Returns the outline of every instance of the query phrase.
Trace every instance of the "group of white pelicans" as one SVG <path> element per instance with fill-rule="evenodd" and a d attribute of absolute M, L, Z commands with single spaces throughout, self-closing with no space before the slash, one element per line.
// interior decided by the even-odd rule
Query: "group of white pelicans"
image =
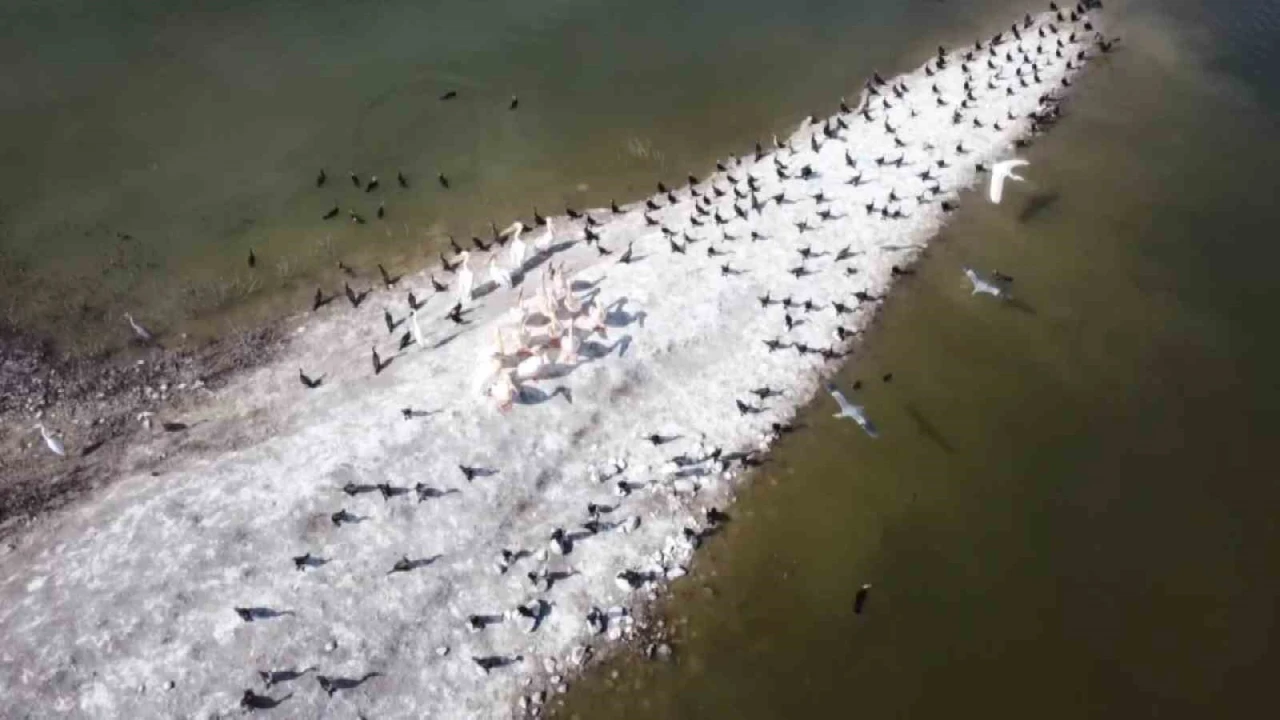
<path fill-rule="evenodd" d="M 575 294 L 564 266 L 549 264 L 533 296 L 525 298 L 525 288 L 521 289 L 515 305 L 495 330 L 495 348 L 484 360 L 475 378 L 474 391 L 492 397 L 503 412 L 509 410 L 520 395 L 522 383 L 539 379 L 554 367 L 571 367 L 578 364 L 581 343 L 596 334 L 607 338 L 605 306 L 595 298 L 584 300 Z M 489 280 L 501 287 L 510 288 L 522 281 L 531 246 L 537 256 L 548 251 L 556 240 L 553 220 L 548 218 L 543 232 L 530 243 L 523 240 L 524 223 L 516 222 L 501 234 L 510 238 L 503 261 L 497 251 L 491 255 L 486 267 Z M 469 265 L 470 252 L 462 252 L 457 282 L 457 301 L 464 310 L 470 303 L 475 289 L 476 275 Z"/>

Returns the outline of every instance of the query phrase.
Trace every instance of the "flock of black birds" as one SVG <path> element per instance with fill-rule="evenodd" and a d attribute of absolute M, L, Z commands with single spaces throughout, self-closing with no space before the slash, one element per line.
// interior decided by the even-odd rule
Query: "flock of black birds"
<path fill-rule="evenodd" d="M 805 277 L 822 271 L 852 278 L 859 270 L 843 264 L 861 253 L 850 246 L 823 248 L 805 238 L 824 224 L 858 210 L 830 190 L 809 191 L 822 174 L 814 161 L 828 141 L 848 139 L 850 133 L 887 133 L 898 153 L 859 159 L 844 151 L 845 187 L 852 189 L 868 184 L 865 172 L 877 172 L 877 179 L 898 178 L 883 199 L 861 204 L 865 214 L 890 222 L 910 217 L 916 209 L 936 202 L 945 213 L 955 209 L 958 185 L 944 186 L 943 173 L 970 152 L 963 144 L 939 148 L 907 136 L 889 115 L 916 117 L 912 103 L 951 108 L 953 124 L 998 132 L 1025 119 L 1033 135 L 1049 127 L 1060 117 L 1056 87 L 1043 87 L 1036 111 L 1020 117 L 1013 113 L 991 120 L 992 98 L 1014 96 L 1016 87 L 1029 90 L 1043 83 L 1040 73 L 1053 60 L 1064 60 L 1067 71 L 1076 70 L 1088 56 L 1085 43 L 1106 54 L 1118 41 L 1080 35 L 1094 30 L 1086 12 L 1102 5 L 1093 1 L 1065 11 L 1051 3 L 1051 17 L 1037 24 L 1030 15 L 1010 28 L 953 55 L 942 48 L 925 66 L 926 79 L 958 63 L 965 78 L 961 95 L 948 95 L 936 85 L 909 87 L 903 81 L 887 82 L 877 72 L 867 81 L 857 109 L 841 101 L 839 112 L 821 123 L 810 117 L 814 130 L 806 149 L 775 141 L 771 151 L 758 142 L 753 155 L 717 164 L 718 177 L 704 181 L 690 174 L 687 189 L 671 189 L 659 182 L 656 195 L 627 210 L 611 202 L 607 217 L 569 209 L 565 232 L 578 234 L 603 257 L 618 254 L 617 265 L 643 261 L 633 242 L 614 250 L 603 246 L 603 217 L 634 220 L 656 229 L 669 252 L 689 257 L 695 244 L 705 242 L 707 258 L 731 257 L 733 242 L 794 242 L 798 258 L 794 267 L 780 268 L 802 285 Z M 764 342 L 769 353 L 789 350 L 830 360 L 841 358 L 859 331 L 845 326 L 841 319 L 880 299 L 864 289 L 825 302 L 767 293 L 758 298 L 762 310 L 780 306 L 783 331 Z M 498 615 L 470 614 L 465 622 L 474 633 L 507 619 L 526 620 L 528 632 L 536 631 L 553 606 L 543 597 L 565 576 L 543 570 L 526 573 L 535 599 Z M 622 525 L 605 521 L 618 507 L 589 502 L 585 521 L 572 531 L 557 527 L 548 539 L 551 553 L 569 555 L 575 543 Z M 794 224 L 793 237 L 771 239 L 748 227 L 733 235 L 731 224 L 761 216 L 768 209 L 803 205 L 813 213 Z M 725 471 L 735 462 L 748 469 L 762 462 L 758 451 L 728 452 L 718 447 L 694 456 L 682 454 L 669 460 L 681 469 L 702 466 Z M 461 492 L 419 483 L 413 488 L 349 483 L 340 490 L 350 498 L 377 492 L 385 503 L 410 494 L 419 503 Z M 796 337 L 810 314 L 831 312 L 837 320 L 833 343 L 823 346 Z M 751 399 L 735 399 L 736 410 L 744 416 L 766 412 L 765 402 L 782 393 L 765 385 L 748 390 Z M 683 537 L 693 547 L 729 519 L 715 507 L 705 510 L 705 528 L 685 527 Z M 329 695 L 358 686 L 379 674 L 371 672 L 355 679 L 316 675 L 318 685 Z M 316 670 L 261 670 L 260 675 L 268 689 Z M 413 572 L 437 559 L 401 557 L 388 567 L 387 576 Z M 471 657 L 475 666 L 484 673 L 523 659 L 519 655 Z M 240 703 L 249 710 L 270 708 L 284 701 L 247 689 Z M 372 290 L 354 291 L 349 283 L 357 272 L 340 262 L 347 279 L 343 293 L 352 307 L 357 309 Z M 495 252 L 509 240 L 492 222 L 492 240 L 471 239 L 475 250 Z M 234 608 L 245 623 L 290 614 L 266 608 Z M 290 559 L 297 572 L 313 571 L 330 562 L 308 552 Z M 458 472 L 467 484 L 499 473 L 497 469 L 458 464 Z M 501 574 L 532 552 L 503 548 L 495 564 Z M 647 573 L 627 569 L 618 574 L 618 583 L 635 589 L 651 579 Z M 687 218 L 689 226 L 719 233 L 719 240 L 668 227 L 667 221 Z M 343 506 L 329 516 L 334 529 L 363 520 Z M 381 355 L 376 346 L 371 350 L 373 373 L 380 374 L 395 358 Z M 367 181 L 352 173 L 352 185 L 368 194 L 381 185 L 376 175 Z M 458 325 L 467 323 L 462 302 L 457 302 L 442 319 Z M 405 321 L 385 309 L 382 320 L 388 334 L 394 335 Z M 308 390 L 322 387 L 325 378 L 299 371 L 299 380 Z M 379 265 L 381 283 L 387 292 L 396 289 L 399 279 Z M 457 271 L 459 263 L 440 254 L 440 271 L 446 279 Z M 657 448 L 680 438 L 655 433 L 643 438 Z M 317 288 L 312 309 L 317 312 L 335 299 Z M 409 313 L 418 312 L 426 298 L 407 292 Z M 721 277 L 734 277 L 744 272 L 723 261 L 718 268 Z M 599 609 L 593 607 L 587 621 L 594 630 L 605 624 Z M 624 499 L 635 487 L 621 480 L 614 484 L 615 495 Z M 431 294 L 447 292 L 450 286 L 430 274 Z M 775 437 L 796 428 L 783 421 L 769 425 Z M 870 584 L 860 588 L 854 607 L 861 614 Z M 407 421 L 428 414 L 405 407 L 399 411 Z M 408 331 L 397 344 L 400 351 L 415 342 Z M 1013 72 L 1001 82 L 977 74 Z M 398 186 L 409 188 L 409 177 L 397 172 Z M 911 270 L 893 265 L 892 275 L 910 275 Z M 547 221 L 535 208 L 532 227 Z M 317 188 L 329 181 L 323 169 L 316 178 Z M 465 249 L 449 237 L 454 253 Z M 363 217 L 351 210 L 352 221 L 363 222 Z M 337 216 L 336 205 L 325 217 Z M 439 184 L 450 187 L 443 174 Z M 450 91 L 441 100 L 457 97 Z"/>

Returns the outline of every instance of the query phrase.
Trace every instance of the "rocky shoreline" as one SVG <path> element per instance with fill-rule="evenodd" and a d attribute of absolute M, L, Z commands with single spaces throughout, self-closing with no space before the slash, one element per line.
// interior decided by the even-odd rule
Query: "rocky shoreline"
<path fill-rule="evenodd" d="M 143 468 L 128 459 L 127 446 L 142 433 L 164 433 L 160 419 L 176 422 L 208 393 L 226 385 L 236 373 L 268 362 L 285 344 L 279 321 L 243 334 L 191 348 L 134 347 L 107 356 L 93 357 L 58 356 L 51 342 L 9 327 L 0 327 L 0 470 L 0 539 L 4 539 L 46 513 L 64 506 L 122 473 Z M 58 427 L 71 462 L 62 461 L 39 447 L 39 435 L 31 429 L 36 421 Z M 152 413 L 153 422 L 144 422 L 142 413 Z"/>

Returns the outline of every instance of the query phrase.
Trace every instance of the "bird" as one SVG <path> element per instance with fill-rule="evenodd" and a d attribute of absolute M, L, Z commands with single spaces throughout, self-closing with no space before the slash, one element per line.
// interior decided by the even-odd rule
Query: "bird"
<path fill-rule="evenodd" d="M 460 464 L 458 467 L 463 474 L 466 480 L 470 482 L 481 473 L 481 468 L 473 467 Z"/>
<path fill-rule="evenodd" d="M 299 367 L 299 378 L 301 383 L 308 389 L 314 389 L 320 387 L 323 381 L 323 378 L 312 378 L 305 374 L 303 370 Z"/>
<path fill-rule="evenodd" d="M 458 299 L 459 303 L 470 303 L 474 282 L 474 274 L 468 264 L 470 253 L 465 251 L 458 256 L 461 267 L 458 277 L 457 289 Z"/>
<path fill-rule="evenodd" d="M 509 110 L 516 110 L 519 104 L 519 100 L 516 95 L 512 95 L 509 105 Z"/>
<path fill-rule="evenodd" d="M 449 90 L 440 96 L 438 100 L 445 101 L 452 100 L 458 96 L 458 92 L 454 90 Z"/>
<path fill-rule="evenodd" d="M 409 186 L 409 182 L 407 178 L 402 171 L 397 171 L 397 179 L 399 186 L 403 189 L 407 189 Z"/>
<path fill-rule="evenodd" d="M 849 402 L 842 392 L 832 383 L 828 383 L 825 387 L 836 401 L 841 411 L 834 414 L 835 418 L 849 418 L 855 422 L 872 438 L 878 438 L 878 431 L 874 424 L 868 418 L 863 407 Z"/>
<path fill-rule="evenodd" d="M 872 585 L 870 584 L 863 584 L 856 593 L 854 603 L 854 610 L 855 614 L 862 614 Z"/>
<path fill-rule="evenodd" d="M 252 269 L 256 267 L 256 255 L 251 247 L 248 254 L 247 261 L 248 267 Z"/>
<path fill-rule="evenodd" d="M 317 176 L 315 181 L 316 187 L 323 187 L 327 179 L 327 177 L 324 169 L 322 168 L 319 172 Z"/>
<path fill-rule="evenodd" d="M 124 316 L 129 323 L 136 337 L 143 343 L 153 343 L 155 340 L 154 336 L 148 329 L 137 322 L 130 313 L 125 313 Z"/>
<path fill-rule="evenodd" d="M 47 448 L 56 455 L 66 457 L 65 449 L 61 441 L 50 433 L 42 423 L 38 423 L 32 428 L 39 430 L 42 436 L 44 442 Z"/>
<path fill-rule="evenodd" d="M 377 266 L 379 270 L 384 286 L 389 289 L 395 286 L 395 284 L 399 281 L 400 277 L 398 276 L 391 276 L 386 270 L 380 262 Z"/>
<path fill-rule="evenodd" d="M 513 286 L 513 281 L 512 274 L 498 263 L 496 256 L 491 256 L 488 264 L 489 268 L 489 274 L 491 281 L 503 287 L 509 288 Z"/>
<path fill-rule="evenodd" d="M 375 175 L 370 177 L 371 178 L 365 188 L 365 192 L 371 192 L 378 188 L 380 184 L 378 177 Z"/>
<path fill-rule="evenodd" d="M 450 189 L 450 183 L 447 177 L 444 173 L 438 173 L 438 181 L 441 186 L 445 189 Z"/>
<path fill-rule="evenodd" d="M 371 359 L 375 374 L 378 376 L 385 366 L 376 350 L 376 346 L 375 348 L 371 348 Z"/>
<path fill-rule="evenodd" d="M 996 285 L 980 277 L 973 269 L 967 267 L 963 269 L 964 274 L 968 279 L 972 285 L 972 294 L 988 294 L 999 299 L 1003 294 L 1003 289 Z"/>
<path fill-rule="evenodd" d="M 1024 182 L 1024 178 L 1013 173 L 1014 168 L 1030 164 L 1027 160 L 1015 158 L 1010 160 L 998 162 L 992 166 L 989 193 L 989 198 L 993 204 L 1000 204 L 1002 197 L 1005 178 Z"/>
<path fill-rule="evenodd" d="M 322 216 L 322 219 L 327 220 L 331 219 L 337 216 L 340 211 L 339 207 L 335 205 L 328 211 Z"/>

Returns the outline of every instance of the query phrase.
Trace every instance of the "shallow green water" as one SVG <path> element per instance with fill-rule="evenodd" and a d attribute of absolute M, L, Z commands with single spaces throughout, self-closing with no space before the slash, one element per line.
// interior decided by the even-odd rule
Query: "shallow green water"
<path fill-rule="evenodd" d="M 933 0 L 775 3 L 762 0 L 715 0 L 690 5 L 672 0 L 491 0 L 473 3 L 234 2 L 195 12 L 185 2 L 10 2 L 0 9 L 0 58 L 9 70 L 0 81 L 0 161 L 0 317 L 63 338 L 82 351 L 116 346 L 128 337 L 120 313 L 128 308 L 159 332 L 224 332 L 306 303 L 317 281 L 335 285 L 337 259 L 361 266 L 415 267 L 441 233 L 488 236 L 490 219 L 504 225 L 533 209 L 606 204 L 610 197 L 640 198 L 660 179 L 675 181 L 796 122 L 857 88 L 872 67 L 919 60 L 938 36 L 966 40 L 1014 5 L 1010 0 L 937 4 Z M 382 178 L 382 192 L 358 193 L 346 177 L 351 171 Z M 349 208 L 371 219 L 364 227 L 343 221 Z M 398 169 L 412 179 L 407 192 L 394 187 Z M 322 166 L 331 180 L 319 191 L 312 181 Z M 446 172 L 454 189 L 444 193 L 433 178 Z M 320 216 L 337 203 L 343 212 L 327 223 Z M 373 219 L 379 200 L 386 201 L 386 222 Z M 245 264 L 250 247 L 259 258 L 256 271 Z M 453 102 L 437 100 L 449 88 L 461 93 Z M 521 98 L 517 112 L 505 109 L 513 92 Z"/>
<path fill-rule="evenodd" d="M 1271 518 L 1280 494 L 1274 481 L 1272 440 L 1280 423 L 1280 387 L 1272 378 L 1280 356 L 1272 316 L 1280 298 L 1275 272 L 1277 125 L 1274 45 L 1259 53 L 1258 32 L 1273 38 L 1280 6 L 1268 1 L 1227 7 L 1132 2 L 1119 15 L 1127 50 L 1089 70 L 1063 124 L 1029 151 L 1031 183 L 998 209 L 973 197 L 906 287 L 891 300 L 866 350 L 844 370 L 841 382 L 865 381 L 862 398 L 883 433 L 876 443 L 830 418 L 830 405 L 820 401 L 803 416 L 808 429 L 782 442 L 770 468 L 734 507 L 736 522 L 701 555 L 697 571 L 677 588 L 666 618 L 678 628 L 677 661 L 666 665 L 624 656 L 597 668 L 569 694 L 568 718 L 948 717 L 976 712 L 986 717 L 1251 717 L 1268 704 L 1267 683 L 1280 665 L 1276 628 L 1280 534 Z M 1020 307 L 1003 307 L 969 296 L 960 268 L 967 264 L 1012 273 Z M 864 581 L 873 585 L 866 615 L 854 616 L 851 598 Z"/>

